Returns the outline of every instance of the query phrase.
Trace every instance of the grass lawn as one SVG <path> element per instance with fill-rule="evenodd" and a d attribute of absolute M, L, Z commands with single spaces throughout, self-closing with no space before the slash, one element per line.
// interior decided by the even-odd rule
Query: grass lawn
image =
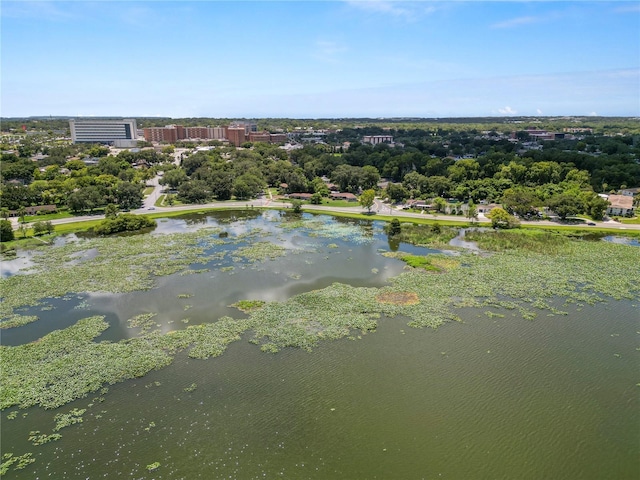
<path fill-rule="evenodd" d="M 632 218 L 621 218 L 620 221 L 623 224 L 640 224 L 640 217 L 636 217 Z"/>
<path fill-rule="evenodd" d="M 36 215 L 29 215 L 25 216 L 25 222 L 30 223 L 30 222 L 43 221 L 53 220 L 67 218 L 71 218 L 74 216 L 70 212 L 65 210 L 66 211 L 59 211 L 55 213 Z"/>
<path fill-rule="evenodd" d="M 351 202 L 343 200 L 331 200 L 323 199 L 321 205 L 325 206 L 338 207 L 356 207 L 360 205 L 359 202 Z"/>

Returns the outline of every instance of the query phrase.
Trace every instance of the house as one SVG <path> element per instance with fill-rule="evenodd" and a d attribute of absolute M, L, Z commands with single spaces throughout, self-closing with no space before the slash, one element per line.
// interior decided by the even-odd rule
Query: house
<path fill-rule="evenodd" d="M 498 207 L 502 208 L 502 205 L 493 203 L 485 204 L 480 203 L 482 204 L 477 205 L 477 212 L 480 213 L 485 214 L 485 215 L 495 208 L 499 208 Z"/>
<path fill-rule="evenodd" d="M 330 198 L 334 200 L 343 200 L 351 202 L 357 202 L 358 200 L 356 196 L 354 194 L 350 193 L 337 192 L 334 192 L 330 193 Z"/>
<path fill-rule="evenodd" d="M 635 187 L 637 188 L 629 188 L 621 189 L 619 192 L 620 195 L 633 197 L 638 194 L 640 193 L 640 187 Z"/>
<path fill-rule="evenodd" d="M 307 193 L 291 193 L 287 195 L 288 198 L 295 199 L 304 200 L 309 201 L 312 195 L 313 194 Z"/>
<path fill-rule="evenodd" d="M 54 204 L 48 204 L 50 205 L 33 206 L 29 206 L 25 207 L 25 214 L 30 216 L 39 214 L 37 212 L 49 213 L 53 213 L 57 211 L 57 206 Z M 9 217 L 15 217 L 19 216 L 18 210 L 9 210 Z"/>
<path fill-rule="evenodd" d="M 403 209 L 407 210 L 408 209 L 418 209 L 425 210 L 433 208 L 433 205 L 427 202 L 426 200 L 414 199 L 415 200 L 411 200 L 407 201 Z"/>
<path fill-rule="evenodd" d="M 612 215 L 629 216 L 633 215 L 633 197 L 626 195 L 609 195 L 608 199 L 609 203 L 609 206 L 606 211 L 606 215 Z"/>

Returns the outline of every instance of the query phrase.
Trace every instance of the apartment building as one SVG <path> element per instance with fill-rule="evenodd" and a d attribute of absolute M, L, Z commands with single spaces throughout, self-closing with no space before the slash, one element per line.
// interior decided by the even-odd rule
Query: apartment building
<path fill-rule="evenodd" d="M 364 142 L 362 143 L 367 143 L 375 145 L 382 143 L 393 143 L 393 136 L 387 135 L 375 135 L 373 136 L 364 136 L 362 141 Z"/>
<path fill-rule="evenodd" d="M 173 126 L 169 126 L 165 127 L 149 127 L 143 129 L 143 134 L 146 141 L 150 142 L 173 143 L 178 142 L 178 130 Z"/>

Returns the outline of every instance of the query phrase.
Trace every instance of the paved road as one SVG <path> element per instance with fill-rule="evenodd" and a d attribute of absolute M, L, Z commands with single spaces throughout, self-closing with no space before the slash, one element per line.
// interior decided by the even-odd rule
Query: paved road
<path fill-rule="evenodd" d="M 248 201 L 236 201 L 214 202 L 198 205 L 186 205 L 158 207 L 153 206 L 162 193 L 163 187 L 157 183 L 160 177 L 156 177 L 148 183 L 154 186 L 154 191 L 145 199 L 143 208 L 132 211 L 132 213 L 141 214 L 182 211 L 198 211 L 210 208 L 220 208 L 237 209 L 250 207 L 255 208 L 291 208 L 291 203 L 276 202 L 270 197 L 264 197 Z M 468 220 L 460 216 L 409 212 L 385 203 L 376 198 L 371 209 L 372 218 L 393 217 L 410 219 L 417 218 L 433 220 L 452 221 L 464 223 Z M 346 213 L 367 213 L 359 204 L 352 207 L 337 207 L 305 204 L 302 209 L 306 211 Z M 595 222 L 596 226 L 576 225 L 574 226 L 589 229 L 606 228 L 624 230 L 640 230 L 640 224 L 623 224 L 610 220 Z M 52 220 L 52 225 L 102 219 L 103 215 L 89 215 L 62 219 Z M 558 222 L 542 220 L 540 221 L 522 221 L 521 224 L 532 225 L 557 226 L 568 226 Z M 484 216 L 479 215 L 479 222 L 489 222 Z"/>

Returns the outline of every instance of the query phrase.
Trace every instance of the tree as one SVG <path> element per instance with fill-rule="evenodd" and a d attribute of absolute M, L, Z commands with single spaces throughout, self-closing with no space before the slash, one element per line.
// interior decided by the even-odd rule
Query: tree
<path fill-rule="evenodd" d="M 302 212 L 302 201 L 293 199 L 291 202 L 293 209 L 293 213 L 294 213 L 298 214 Z"/>
<path fill-rule="evenodd" d="M 408 197 L 408 193 L 406 189 L 400 184 L 393 183 L 389 183 L 386 190 L 388 198 L 392 201 L 398 203 L 402 202 Z"/>
<path fill-rule="evenodd" d="M 4 219 L 0 221 L 0 242 L 10 241 L 14 240 L 14 233 L 11 222 L 8 220 Z"/>
<path fill-rule="evenodd" d="M 607 209 L 609 205 L 607 200 L 595 194 L 594 194 L 587 204 L 587 213 L 595 220 L 602 220 Z"/>
<path fill-rule="evenodd" d="M 36 221 L 33 225 L 33 231 L 35 236 L 38 236 L 46 232 L 46 226 L 44 222 L 40 221 Z"/>
<path fill-rule="evenodd" d="M 27 212 L 25 207 L 23 206 L 22 206 L 18 209 L 17 214 L 19 218 L 19 222 L 22 224 L 24 224 L 26 220 L 25 219 Z"/>
<path fill-rule="evenodd" d="M 0 208 L 0 217 L 5 220 L 7 220 L 9 217 L 9 209 L 5 207 L 1 207 L 3 208 Z"/>
<path fill-rule="evenodd" d="M 472 222 L 477 221 L 478 217 L 478 211 L 476 206 L 473 200 L 469 200 L 468 204 L 467 215 L 466 215 L 468 219 Z"/>
<path fill-rule="evenodd" d="M 372 189 L 367 190 L 363 191 L 359 198 L 359 203 L 368 210 L 369 214 L 371 211 L 371 207 L 373 206 L 375 198 L 375 191 Z"/>
<path fill-rule="evenodd" d="M 570 216 L 575 215 L 583 211 L 584 206 L 581 200 L 576 196 L 570 193 L 562 193 L 555 195 L 549 199 L 548 204 L 549 208 L 553 211 L 563 220 Z"/>
<path fill-rule="evenodd" d="M 317 193 L 312 194 L 310 198 L 310 203 L 316 205 L 320 205 L 322 202 L 322 196 L 319 192 L 315 192 Z"/>
<path fill-rule="evenodd" d="M 370 165 L 366 165 L 362 167 L 361 184 L 362 188 L 367 189 L 371 189 L 377 186 L 380 179 L 380 175 L 376 167 Z"/>
<path fill-rule="evenodd" d="M 248 184 L 241 178 L 237 178 L 233 183 L 233 195 L 239 200 L 244 200 L 250 198 L 252 193 L 250 188 Z"/>
<path fill-rule="evenodd" d="M 143 202 L 143 190 L 142 185 L 124 181 L 126 182 L 118 182 L 116 189 L 116 195 L 119 205 L 122 210 L 128 210 L 141 207 Z"/>
<path fill-rule="evenodd" d="M 51 221 L 46 221 L 45 224 L 46 233 L 51 234 L 54 232 L 55 228 Z"/>
<path fill-rule="evenodd" d="M 440 197 L 436 197 L 433 201 L 433 204 L 437 212 L 442 213 L 444 213 L 446 209 L 447 203 L 444 199 Z"/>
<path fill-rule="evenodd" d="M 530 188 L 522 186 L 515 186 L 504 191 L 502 197 L 502 203 L 508 212 L 518 215 L 520 217 L 525 217 L 536 213 L 536 206 L 539 205 L 539 201 L 534 191 Z"/>
<path fill-rule="evenodd" d="M 393 218 L 389 225 L 388 231 L 388 235 L 391 236 L 397 236 L 401 234 L 401 226 L 400 222 L 397 218 Z"/>
<path fill-rule="evenodd" d="M 187 175 L 183 169 L 174 169 L 168 171 L 164 173 L 163 177 L 159 180 L 158 184 L 169 186 L 170 189 L 174 190 L 178 188 L 183 182 L 188 180 Z"/>
<path fill-rule="evenodd" d="M 105 218 L 115 218 L 117 215 L 119 210 L 118 207 L 114 204 L 108 204 L 105 208 L 104 212 L 105 216 Z"/>
<path fill-rule="evenodd" d="M 516 218 L 511 215 L 505 210 L 499 207 L 495 207 L 486 215 L 491 221 L 493 228 L 502 228 L 504 229 L 513 228 L 519 224 Z"/>
<path fill-rule="evenodd" d="M 227 200 L 231 199 L 233 192 L 233 182 L 234 178 L 232 173 L 222 170 L 214 170 L 209 178 L 207 182 L 213 196 L 218 200 Z"/>

